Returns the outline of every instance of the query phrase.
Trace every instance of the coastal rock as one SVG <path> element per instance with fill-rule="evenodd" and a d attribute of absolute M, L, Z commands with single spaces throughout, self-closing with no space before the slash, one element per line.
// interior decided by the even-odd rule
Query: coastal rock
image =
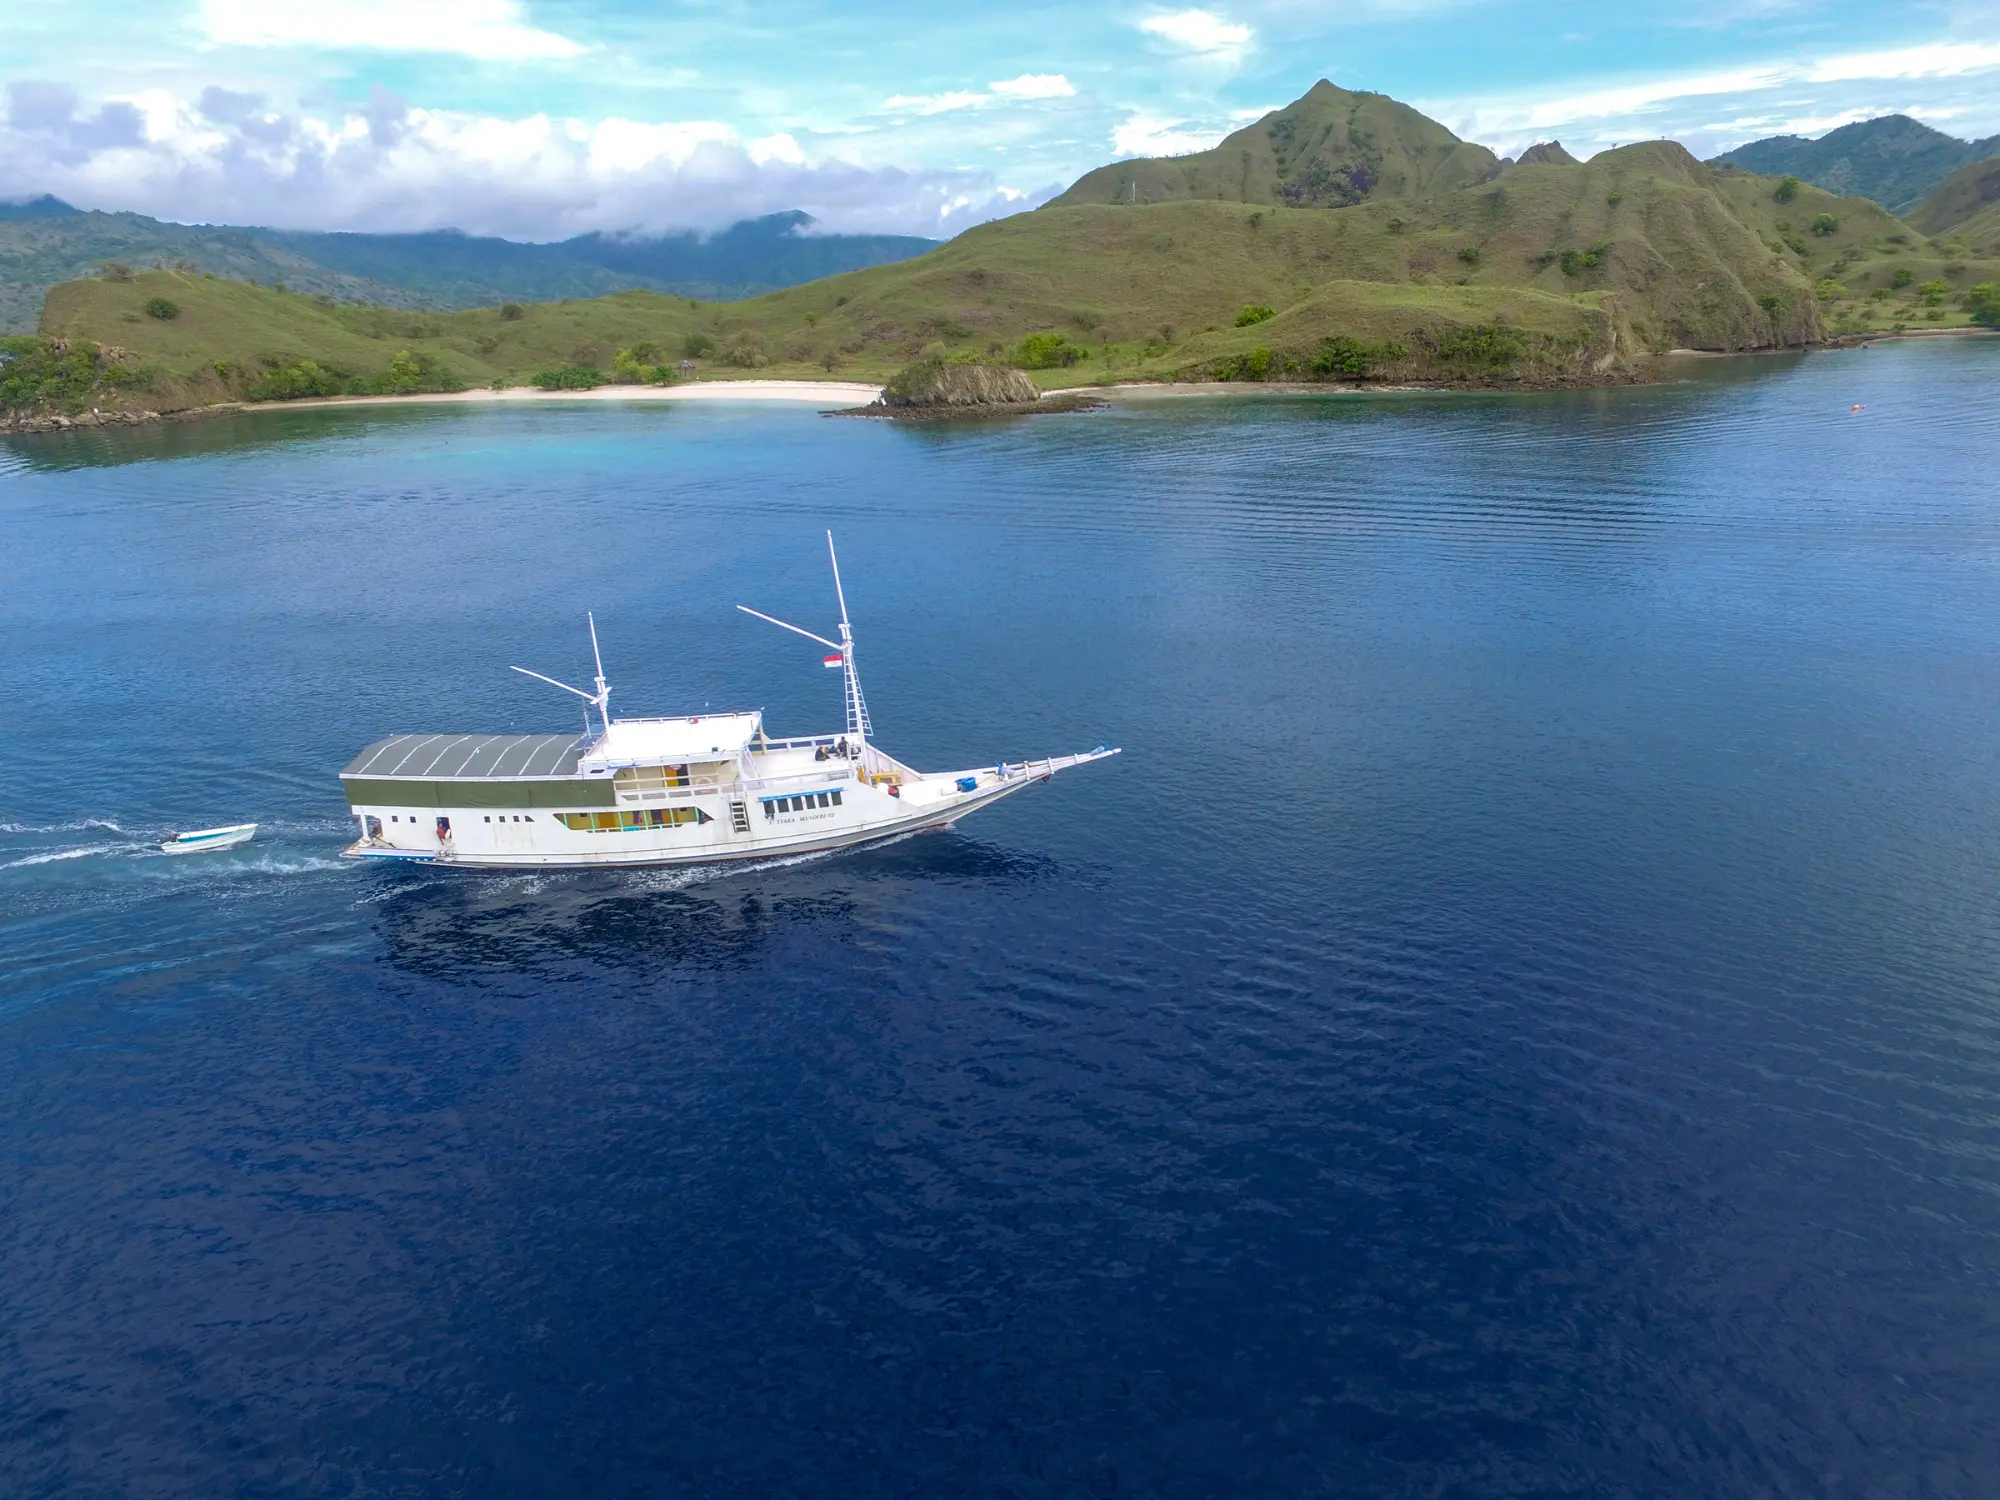
<path fill-rule="evenodd" d="M 1032 404 L 1040 398 L 1040 392 L 1028 375 L 1019 369 L 981 364 L 958 363 L 933 357 L 910 364 L 890 379 L 878 401 L 882 406 L 901 409 L 1017 407 Z"/>

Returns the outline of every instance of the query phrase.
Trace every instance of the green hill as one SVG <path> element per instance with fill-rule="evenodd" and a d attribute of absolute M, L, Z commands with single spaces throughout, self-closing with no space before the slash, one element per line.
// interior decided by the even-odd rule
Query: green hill
<path fill-rule="evenodd" d="M 2000 153 L 2000 136 L 1968 143 L 1903 115 L 1889 115 L 1837 128 L 1816 139 L 1786 135 L 1757 140 L 1714 158 L 1712 163 L 1770 176 L 1790 175 L 1837 194 L 1870 198 L 1899 214 L 1912 207 L 1957 168 Z"/>
<path fill-rule="evenodd" d="M 1138 379 L 1379 379 L 1491 385 L 1601 382 L 1643 375 L 1652 356 L 1677 346 L 1723 351 L 1806 346 L 1833 332 L 1964 324 L 1971 286 L 2000 279 L 2000 264 L 1930 242 L 1871 201 L 1700 164 L 1675 142 L 1646 142 L 1577 162 L 1553 151 L 1397 197 L 1380 190 L 1346 208 L 1270 205 L 1208 197 L 1054 205 L 975 228 L 928 254 L 725 304 L 637 291 L 590 299 L 435 313 L 364 307 L 179 271 L 77 281 L 51 291 L 41 329 L 52 338 L 115 345 L 117 363 L 152 405 L 414 383 L 517 384 L 565 367 L 638 377 L 688 358 L 701 374 L 883 378 L 919 355 L 1016 360 L 1045 386 Z M 1315 88 L 1316 109 L 1339 92 Z M 311 360 L 310 378 L 283 374 Z"/>
<path fill-rule="evenodd" d="M 2000 256 L 2000 155 L 1958 168 L 1905 216 L 1912 226 L 1940 240 L 1949 239 L 1985 256 Z"/>
<path fill-rule="evenodd" d="M 936 242 L 907 236 L 811 234 L 811 216 L 794 211 L 746 221 L 714 235 L 626 236 L 587 235 L 551 244 L 522 243 L 449 231 L 420 234 L 316 233 L 173 224 L 130 213 L 85 212 L 47 196 L 24 204 L 0 204 L 0 332 L 35 328 L 47 288 L 113 262 L 138 267 L 177 266 L 362 303 L 410 308 L 447 308 L 602 295 L 622 289 L 643 288 L 718 301 L 744 297 L 851 269 L 907 258 L 935 247 Z"/>
<path fill-rule="evenodd" d="M 44 295 L 50 286 L 92 273 L 105 263 L 188 265 L 235 279 L 277 283 L 346 300 L 395 305 L 416 305 L 423 299 L 394 285 L 331 269 L 280 245 L 259 240 L 253 231 L 166 223 L 134 213 L 82 212 L 50 196 L 22 204 L 0 204 L 0 332 L 35 329 L 40 318 Z"/>
<path fill-rule="evenodd" d="M 1386 95 L 1346 91 L 1322 79 L 1297 101 L 1232 134 L 1211 150 L 1184 156 L 1121 161 L 1089 172 L 1045 207 L 1119 203 L 1137 205 L 1194 199 L 1295 207 L 1341 207 L 1372 198 L 1406 197 L 1476 182 L 1497 172 L 1499 160 L 1484 147 L 1462 142 L 1442 125 Z"/>

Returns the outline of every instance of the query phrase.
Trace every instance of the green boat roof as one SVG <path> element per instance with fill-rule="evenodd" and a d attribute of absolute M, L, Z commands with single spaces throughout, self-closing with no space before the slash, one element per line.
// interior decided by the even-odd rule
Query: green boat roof
<path fill-rule="evenodd" d="M 368 745 L 340 774 L 376 778 L 466 779 L 471 780 L 576 777 L 578 760 L 590 741 L 573 735 L 401 734 Z"/>

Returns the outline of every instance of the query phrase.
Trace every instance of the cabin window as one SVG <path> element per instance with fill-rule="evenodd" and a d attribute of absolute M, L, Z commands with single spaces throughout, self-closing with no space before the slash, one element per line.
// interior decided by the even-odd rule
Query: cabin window
<path fill-rule="evenodd" d="M 619 793 L 637 793 L 683 787 L 690 783 L 689 765 L 674 765 L 624 768 L 614 774 L 614 783 Z"/>
<path fill-rule="evenodd" d="M 712 821 L 712 816 L 697 807 L 655 808 L 616 813 L 564 813 L 555 815 L 569 830 L 582 832 L 618 832 L 706 823 Z"/>
<path fill-rule="evenodd" d="M 761 799 L 767 820 L 774 819 L 779 812 L 794 813 L 823 808 L 833 808 L 842 806 L 842 793 L 837 790 Z"/>

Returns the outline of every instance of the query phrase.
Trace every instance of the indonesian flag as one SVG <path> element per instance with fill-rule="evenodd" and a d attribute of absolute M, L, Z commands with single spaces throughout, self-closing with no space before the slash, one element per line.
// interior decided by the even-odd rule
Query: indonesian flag
<path fill-rule="evenodd" d="M 844 656 L 840 653 L 826 655 L 823 659 L 823 667 L 836 669 L 844 666 Z"/>

